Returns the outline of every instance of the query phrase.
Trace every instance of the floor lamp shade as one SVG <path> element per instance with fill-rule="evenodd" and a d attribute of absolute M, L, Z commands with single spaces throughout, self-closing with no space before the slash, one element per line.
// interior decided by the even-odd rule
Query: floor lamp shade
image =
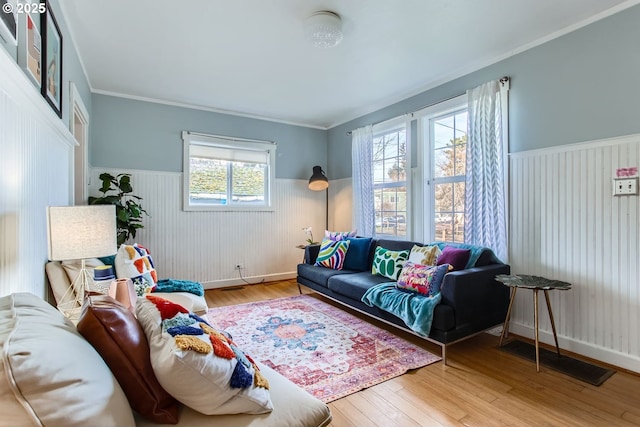
<path fill-rule="evenodd" d="M 321 166 L 313 166 L 313 173 L 309 180 L 308 188 L 314 191 L 319 191 L 327 189 L 329 185 L 328 180 L 326 176 L 324 171 L 322 170 Z"/>
<path fill-rule="evenodd" d="M 111 205 L 98 205 L 96 206 L 77 206 L 47 207 L 48 245 L 48 256 L 50 260 L 58 261 L 94 258 L 112 255 L 117 252 L 117 246 L 115 206 Z"/>
<path fill-rule="evenodd" d="M 95 206 L 79 206 L 47 207 L 48 256 L 51 261 L 81 260 L 81 267 L 79 272 L 64 295 L 57 302 L 57 307 L 65 316 L 75 323 L 79 320 L 85 293 L 93 279 L 86 268 L 85 259 L 112 255 L 117 252 L 116 217 L 114 205 L 97 205 Z"/>

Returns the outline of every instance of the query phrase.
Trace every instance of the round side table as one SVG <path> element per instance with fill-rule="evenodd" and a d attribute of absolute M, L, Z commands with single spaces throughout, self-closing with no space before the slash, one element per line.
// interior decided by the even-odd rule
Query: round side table
<path fill-rule="evenodd" d="M 548 294 L 548 290 L 568 290 L 573 286 L 569 283 L 537 276 L 529 275 L 496 275 L 496 280 L 511 288 L 511 294 L 510 301 L 503 329 L 500 337 L 499 346 L 502 346 L 503 339 L 508 335 L 508 329 L 511 312 L 517 289 L 520 288 L 533 290 L 534 302 L 535 345 L 536 365 L 537 373 L 540 369 L 539 358 L 539 339 L 538 328 L 539 324 L 538 307 L 538 291 L 543 290 L 549 315 L 558 356 L 560 356 L 560 352 L 555 325 L 554 319 Z"/>

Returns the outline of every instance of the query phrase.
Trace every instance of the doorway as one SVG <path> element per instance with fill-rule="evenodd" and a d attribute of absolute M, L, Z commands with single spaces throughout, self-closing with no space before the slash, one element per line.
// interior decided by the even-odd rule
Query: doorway
<path fill-rule="evenodd" d="M 88 187 L 90 183 L 89 177 L 88 158 L 89 124 L 89 115 L 85 106 L 73 82 L 70 82 L 70 130 L 77 143 L 73 151 L 72 193 L 73 197 L 72 204 L 77 205 L 82 205 L 87 203 L 88 193 Z"/>

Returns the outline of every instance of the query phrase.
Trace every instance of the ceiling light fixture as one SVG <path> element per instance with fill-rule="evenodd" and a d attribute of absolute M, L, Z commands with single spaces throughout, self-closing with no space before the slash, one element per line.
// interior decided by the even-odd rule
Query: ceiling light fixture
<path fill-rule="evenodd" d="M 341 18 L 336 13 L 329 11 L 319 11 L 312 14 L 305 22 L 305 36 L 316 48 L 330 48 L 339 44 L 343 38 Z"/>

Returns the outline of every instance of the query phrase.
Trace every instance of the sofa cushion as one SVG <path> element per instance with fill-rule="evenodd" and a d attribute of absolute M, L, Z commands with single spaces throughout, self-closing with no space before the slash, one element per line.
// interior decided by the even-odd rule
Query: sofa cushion
<path fill-rule="evenodd" d="M 450 246 L 445 246 L 437 260 L 437 265 L 450 264 L 453 268 L 453 270 L 464 270 L 469 260 L 471 254 L 471 250 L 469 249 L 458 248 Z"/>
<path fill-rule="evenodd" d="M 325 230 L 325 236 L 324 236 L 326 239 L 334 241 L 345 240 L 350 237 L 354 237 L 357 235 L 357 231 L 355 230 L 343 232 L 341 231 L 337 231 L 339 232 L 333 231 Z"/>
<path fill-rule="evenodd" d="M 269 383 L 261 374 L 258 367 L 231 340 L 209 325 L 207 321 L 189 312 L 182 307 L 167 300 L 149 294 L 139 299 L 136 308 L 137 317 L 145 332 L 150 346 L 152 366 L 160 384 L 179 401 L 197 411 L 207 415 L 244 413 L 259 414 L 270 412 L 273 408 L 268 389 Z"/>
<path fill-rule="evenodd" d="M 442 253 L 439 247 L 435 245 L 429 246 L 424 246 L 414 245 L 411 250 L 408 260 L 416 264 L 431 266 L 436 265 L 437 258 Z"/>
<path fill-rule="evenodd" d="M 115 260 L 115 264 L 116 274 L 118 278 L 128 278 L 132 280 L 136 289 L 137 294 L 140 296 L 155 289 L 158 278 L 152 258 L 148 250 L 144 247 L 135 243 L 131 245 L 122 244 L 118 250 Z"/>
<path fill-rule="evenodd" d="M 369 271 L 343 275 L 337 275 L 333 276 L 328 279 L 328 288 L 338 294 L 360 301 L 365 292 L 372 286 L 381 283 L 389 282 L 388 278 L 371 274 Z"/>
<path fill-rule="evenodd" d="M 324 238 L 321 244 L 320 250 L 315 263 L 316 266 L 324 267 L 339 270 L 343 268 L 344 261 L 350 245 L 350 242 L 341 240 L 335 241 Z"/>
<path fill-rule="evenodd" d="M 132 408 L 146 418 L 161 424 L 174 424 L 178 422 L 178 402 L 161 387 L 152 368 L 147 340 L 144 332 L 132 312 L 126 307 L 108 295 L 91 294 L 85 299 L 77 329 L 100 354 L 109 367 L 121 386 Z"/>
<path fill-rule="evenodd" d="M 440 292 L 440 288 L 445 275 L 449 270 L 450 265 L 446 264 L 435 266 L 426 266 L 407 261 L 404 266 L 399 276 L 396 286 L 397 288 L 421 294 L 430 297 Z"/>
<path fill-rule="evenodd" d="M 336 270 L 325 268 L 319 267 L 309 264 L 298 264 L 297 268 L 298 276 L 318 284 L 322 286 L 327 287 L 329 278 L 333 277 L 333 276 L 345 274 L 348 275 L 355 273 L 355 271 L 349 270 Z"/>
<path fill-rule="evenodd" d="M 332 418 L 328 406 L 310 394 L 306 392 L 268 366 L 258 363 L 260 370 L 271 385 L 271 395 L 274 407 L 272 412 L 258 416 L 249 414 L 240 414 L 208 416 L 197 412 L 185 406 L 180 414 L 180 421 L 177 427 L 274 427 L 323 427 L 329 425 Z M 145 419 L 137 419 L 137 427 L 157 427 L 157 425 Z"/>
<path fill-rule="evenodd" d="M 365 238 L 347 237 L 346 240 L 350 242 L 349 248 L 346 255 L 343 267 L 344 269 L 358 271 L 364 271 L 369 270 L 369 261 L 368 263 L 369 252 L 372 240 L 371 238 Z"/>
<path fill-rule="evenodd" d="M 409 255 L 409 250 L 394 251 L 378 246 L 375 251 L 371 273 L 375 275 L 379 275 L 395 281 L 396 280 L 403 266 Z"/>
<path fill-rule="evenodd" d="M 131 408 L 118 382 L 96 350 L 77 332 L 75 326 L 57 310 L 34 294 L 17 293 L 0 298 L 0 374 L 1 390 L 11 389 L 14 396 L 20 403 L 35 425 L 77 427 L 90 425 L 126 427 L 135 425 Z M 11 422 L 15 416 L 7 417 L 4 412 L 0 419 L 0 425 L 18 425 Z"/>

